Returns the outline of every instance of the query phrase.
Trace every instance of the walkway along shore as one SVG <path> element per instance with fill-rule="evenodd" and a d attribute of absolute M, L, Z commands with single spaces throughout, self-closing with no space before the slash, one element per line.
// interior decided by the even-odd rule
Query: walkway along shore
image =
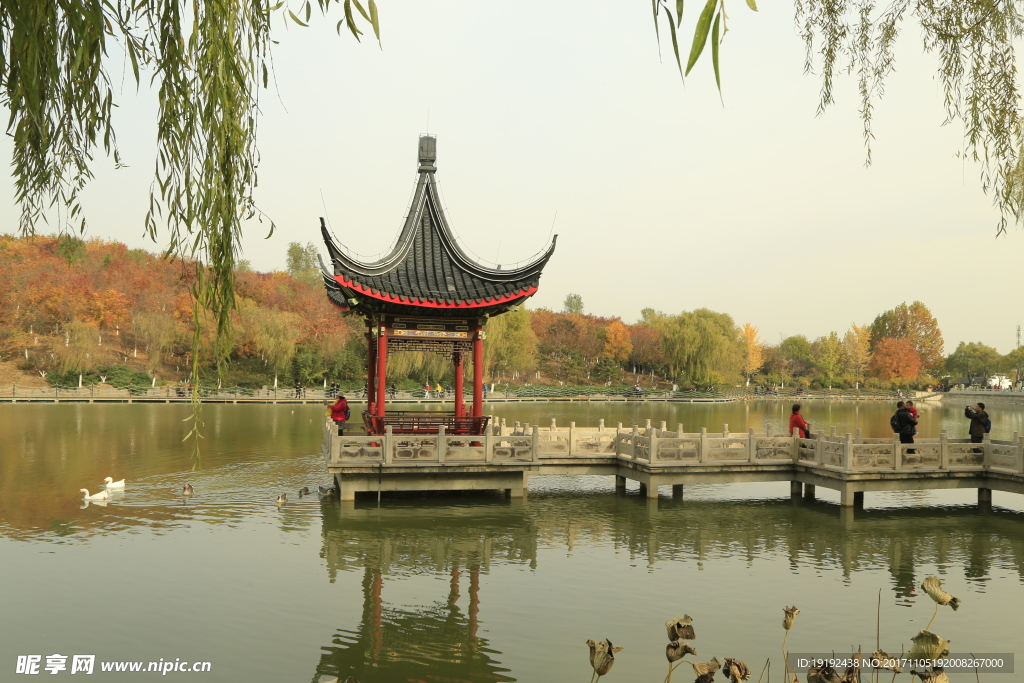
<path fill-rule="evenodd" d="M 748 401 L 799 401 L 832 400 L 894 401 L 907 397 L 917 400 L 930 400 L 942 397 L 941 393 L 913 392 L 912 396 L 902 396 L 895 392 L 840 391 L 810 390 L 799 393 L 788 390 L 779 395 L 765 395 L 733 389 L 728 392 L 647 391 L 639 395 L 614 395 L 514 396 L 504 392 L 488 392 L 482 400 L 490 403 L 635 403 L 644 401 L 674 403 L 728 403 Z M 98 386 L 77 388 L 57 387 L 29 387 L 13 385 L 0 385 L 0 403 L 191 403 L 187 391 L 176 385 L 133 389 Z M 322 389 L 306 389 L 298 398 L 294 389 L 236 389 L 203 391 L 202 402 L 207 403 L 318 404 L 324 401 L 326 392 Z M 424 397 L 422 392 L 399 391 L 393 401 L 398 403 L 454 405 L 453 397 Z M 361 391 L 342 392 L 352 404 L 366 403 Z M 472 403 L 472 392 L 464 396 L 465 403 Z"/>
<path fill-rule="evenodd" d="M 814 497 L 817 485 L 838 490 L 843 508 L 863 506 L 865 492 L 957 488 L 977 488 L 979 503 L 990 503 L 992 489 L 1024 494 L 1024 437 L 1017 433 L 1007 441 L 986 439 L 981 445 L 947 437 L 944 430 L 938 439 L 919 439 L 915 444 L 901 444 L 896 436 L 880 439 L 863 438 L 859 429 L 855 434 L 819 433 L 808 439 L 765 432 L 731 432 L 727 424 L 718 432 L 686 432 L 681 423 L 671 432 L 665 423 L 608 427 L 601 421 L 597 427 L 558 426 L 554 420 L 546 427 L 517 423 L 511 426 L 492 420 L 484 436 L 449 436 L 442 427 L 438 435 L 393 434 L 390 427 L 383 436 L 338 436 L 332 422 L 324 424 L 322 452 L 328 472 L 334 476 L 341 500 L 354 500 L 356 493 L 390 491 L 503 489 L 512 498 L 525 496 L 531 476 L 577 474 L 614 476 L 616 489 L 624 492 L 627 478 L 640 482 L 642 495 L 656 500 L 661 486 L 671 486 L 673 496 L 682 497 L 684 484 L 790 481 L 792 496 Z"/>

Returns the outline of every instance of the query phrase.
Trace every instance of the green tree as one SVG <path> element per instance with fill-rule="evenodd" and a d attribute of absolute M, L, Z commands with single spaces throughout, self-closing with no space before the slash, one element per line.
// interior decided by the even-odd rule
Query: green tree
<path fill-rule="evenodd" d="M 296 345 L 301 335 L 298 316 L 292 312 L 274 310 L 261 312 L 255 332 L 254 339 L 256 347 L 264 356 L 267 363 L 274 372 L 274 389 L 278 387 L 279 374 L 287 368 L 296 352 Z"/>
<path fill-rule="evenodd" d="M 813 356 L 815 364 L 826 378 L 829 389 L 840 372 L 842 364 L 843 345 L 839 338 L 837 333 L 833 331 L 829 335 L 818 338 L 813 345 Z"/>
<path fill-rule="evenodd" d="M 530 312 L 524 308 L 520 308 L 488 319 L 485 330 L 487 337 L 484 347 L 485 359 L 485 371 L 491 382 L 518 378 L 522 374 L 534 366 L 537 347 L 537 339 L 530 323 Z"/>
<path fill-rule="evenodd" d="M 955 351 L 946 358 L 945 363 L 946 371 L 950 373 L 955 381 L 956 377 L 983 378 L 996 370 L 1002 358 L 996 349 L 979 342 L 960 342 Z"/>
<path fill-rule="evenodd" d="M 740 333 L 730 315 L 705 309 L 700 309 L 673 316 L 665 316 L 659 323 L 666 362 L 672 379 L 686 381 L 698 386 L 737 380 L 741 376 L 744 357 Z"/>
<path fill-rule="evenodd" d="M 920 356 L 924 372 L 932 372 L 939 368 L 943 360 L 944 341 L 936 320 L 927 307 L 918 300 L 909 305 L 904 303 L 877 316 L 871 326 L 871 337 L 876 343 L 883 338 L 904 339 L 910 342 Z"/>
<path fill-rule="evenodd" d="M 813 365 L 813 354 L 810 342 L 804 335 L 793 335 L 783 340 L 779 346 L 779 351 L 789 363 L 793 375 L 798 375 L 805 374 Z"/>
<path fill-rule="evenodd" d="M 287 262 L 286 269 L 288 273 L 298 280 L 317 287 L 323 284 L 317 257 L 318 252 L 314 244 L 309 242 L 305 247 L 297 242 L 291 242 L 288 246 L 286 256 Z"/>
<path fill-rule="evenodd" d="M 1002 368 L 1013 371 L 1019 381 L 1024 375 L 1024 347 L 1019 347 L 1004 356 L 1000 364 Z"/>
<path fill-rule="evenodd" d="M 581 315 L 584 313 L 584 305 L 581 295 L 574 293 L 569 293 L 565 298 L 563 305 L 563 313 Z"/>

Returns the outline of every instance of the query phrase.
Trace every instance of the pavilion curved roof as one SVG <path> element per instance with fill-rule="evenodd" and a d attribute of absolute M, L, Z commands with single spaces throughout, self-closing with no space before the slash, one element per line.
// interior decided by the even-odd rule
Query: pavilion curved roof
<path fill-rule="evenodd" d="M 333 273 L 323 273 L 329 298 L 340 307 L 366 314 L 378 313 L 447 315 L 494 314 L 520 303 L 537 291 L 542 270 L 554 252 L 557 235 L 541 255 L 525 265 L 509 269 L 482 265 L 467 255 L 458 243 L 444 215 L 434 178 L 435 137 L 420 137 L 419 178 L 411 207 L 394 248 L 376 262 L 362 262 L 346 254 L 335 241 L 321 218 L 321 231 L 330 255 Z"/>

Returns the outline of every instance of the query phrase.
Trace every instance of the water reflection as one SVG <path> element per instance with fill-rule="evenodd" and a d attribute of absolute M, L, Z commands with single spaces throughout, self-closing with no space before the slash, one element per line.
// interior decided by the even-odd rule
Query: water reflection
<path fill-rule="evenodd" d="M 315 673 L 372 680 L 421 680 L 426 669 L 434 680 L 481 681 L 516 680 L 500 663 L 507 645 L 480 638 L 482 620 L 501 618 L 487 613 L 487 594 L 481 595 L 479 578 L 506 563 L 536 570 L 548 550 L 547 562 L 564 562 L 565 553 L 588 552 L 603 546 L 647 565 L 650 572 L 673 571 L 678 562 L 712 566 L 740 562 L 750 567 L 783 561 L 793 574 L 839 573 L 848 584 L 854 574 L 881 570 L 888 575 L 892 602 L 910 607 L 924 577 L 931 572 L 962 578 L 980 593 L 991 575 L 1010 572 L 1024 578 L 1024 514 L 1000 510 L 980 511 L 976 506 L 911 508 L 859 511 L 853 524 L 831 503 L 782 499 L 751 502 L 658 500 L 654 505 L 640 497 L 561 492 L 520 501 L 475 497 L 432 499 L 426 515 L 421 497 L 385 498 L 384 505 L 324 502 L 322 524 L 322 555 L 332 584 L 342 572 L 362 573 L 362 611 L 356 628 L 337 627 L 330 644 L 324 647 Z M 426 604 L 402 606 L 403 581 L 419 578 L 432 575 L 435 592 Z"/>

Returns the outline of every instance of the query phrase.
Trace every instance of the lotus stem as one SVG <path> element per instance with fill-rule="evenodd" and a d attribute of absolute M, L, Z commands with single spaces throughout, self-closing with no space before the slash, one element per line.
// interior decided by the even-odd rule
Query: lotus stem
<path fill-rule="evenodd" d="M 788 656 L 786 650 L 786 644 L 788 637 L 789 630 L 786 629 L 782 646 L 782 653 L 784 660 L 784 683 L 789 683 L 788 676 Z"/>
<path fill-rule="evenodd" d="M 931 619 L 925 629 L 926 631 L 930 631 L 931 626 L 938 613 L 939 604 L 937 603 L 936 602 L 935 609 L 935 610 Z"/>
<path fill-rule="evenodd" d="M 675 664 L 669 663 L 669 672 L 665 680 L 665 683 L 670 683 L 671 676 L 673 671 L 686 660 L 681 660 Z"/>
<path fill-rule="evenodd" d="M 760 676 L 759 675 L 758 683 L 762 683 L 761 682 L 766 670 L 769 670 L 769 683 L 770 683 L 770 662 L 770 658 L 768 658 Z"/>

